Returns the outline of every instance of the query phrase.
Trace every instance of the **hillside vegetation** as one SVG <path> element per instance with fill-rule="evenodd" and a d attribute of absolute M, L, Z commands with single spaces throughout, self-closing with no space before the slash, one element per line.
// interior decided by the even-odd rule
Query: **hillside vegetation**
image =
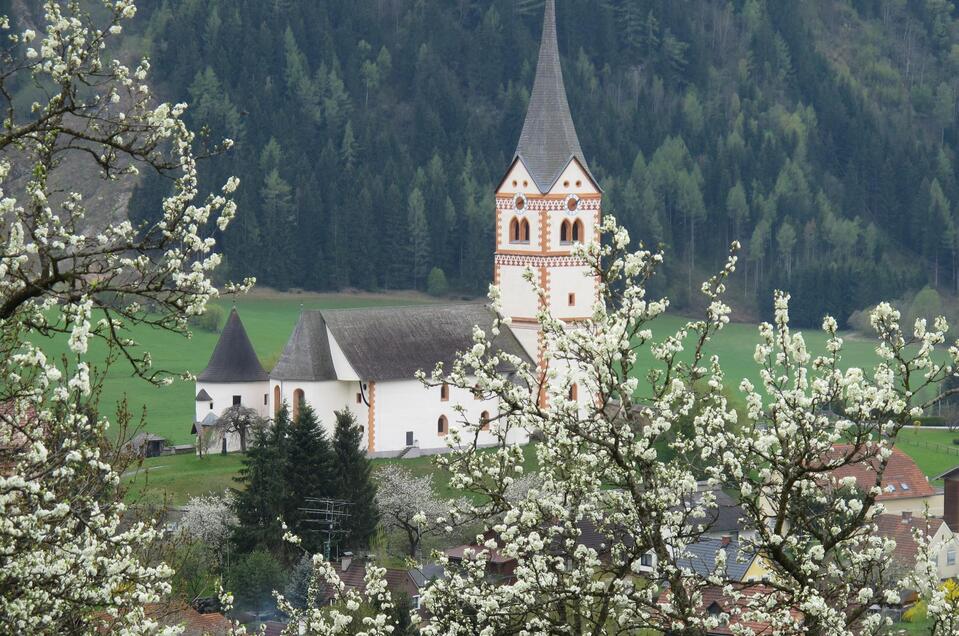
<path fill-rule="evenodd" d="M 843 319 L 880 298 L 898 298 L 928 285 L 947 293 L 959 289 L 959 257 L 956 104 L 959 50 L 954 0 L 811 0 L 800 2 L 749 0 L 561 0 L 558 4 L 560 42 L 570 101 L 585 152 L 606 193 L 605 210 L 616 214 L 639 240 L 667 247 L 669 268 L 657 284 L 679 308 L 695 302 L 696 280 L 717 264 L 731 239 L 743 242 L 743 260 L 733 294 L 746 314 L 767 313 L 771 288 L 784 287 L 794 292 L 794 318 L 802 325 L 817 324 L 824 311 Z M 204 165 L 211 185 L 231 173 L 241 177 L 240 217 L 223 240 L 230 277 L 252 274 L 268 285 L 318 290 L 424 288 L 431 269 L 441 268 L 455 290 L 480 293 L 490 281 L 494 187 L 512 156 L 528 102 L 541 26 L 543 0 L 458 0 L 316 2 L 309 0 L 142 0 L 132 43 L 150 54 L 161 94 L 190 102 L 193 124 L 237 141 L 234 152 Z M 155 218 L 164 180 L 146 179 L 129 204 L 133 219 Z M 0 5 L 29 20 L 29 3 L 0 0 Z"/>

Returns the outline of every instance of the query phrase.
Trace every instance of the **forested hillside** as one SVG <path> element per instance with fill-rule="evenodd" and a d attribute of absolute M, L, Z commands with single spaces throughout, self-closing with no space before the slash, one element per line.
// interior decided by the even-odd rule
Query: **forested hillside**
<path fill-rule="evenodd" d="M 734 283 L 734 298 L 745 307 L 765 309 L 773 286 L 793 290 L 795 320 L 808 326 L 828 310 L 841 319 L 881 297 L 893 297 L 929 284 L 946 291 L 959 289 L 959 187 L 956 170 L 959 29 L 953 0 L 810 0 L 803 2 L 747 0 L 559 0 L 560 42 L 569 97 L 584 151 L 606 192 L 605 210 L 615 214 L 639 240 L 666 245 L 670 267 L 660 285 L 679 307 L 689 304 L 696 280 L 719 262 L 733 237 L 742 240 L 744 262 Z M 534 70 L 542 17 L 542 0 L 267 0 L 140 0 L 139 25 L 163 94 L 190 102 L 193 122 L 236 141 L 235 151 L 204 166 L 213 184 L 230 174 L 241 176 L 240 217 L 223 239 L 230 276 L 253 274 L 266 285 L 315 289 L 423 287 L 430 268 L 442 268 L 455 288 L 471 293 L 483 291 L 491 275 L 493 188 L 511 159 L 522 125 Z M 139 219 L 157 212 L 150 204 L 164 183 L 148 180 L 134 198 L 131 215 Z"/>

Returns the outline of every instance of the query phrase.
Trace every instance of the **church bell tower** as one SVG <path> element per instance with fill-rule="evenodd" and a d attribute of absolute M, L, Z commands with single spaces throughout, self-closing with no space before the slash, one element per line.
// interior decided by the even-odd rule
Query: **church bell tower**
<path fill-rule="evenodd" d="M 535 79 L 526 118 L 513 160 L 496 193 L 496 243 L 494 263 L 494 282 L 500 287 L 503 313 L 511 318 L 513 331 L 531 357 L 542 367 L 544 354 L 536 317 L 541 301 L 524 278 L 524 271 L 531 269 L 546 293 L 545 301 L 552 315 L 574 324 L 591 316 L 592 307 L 598 296 L 597 282 L 583 262 L 572 255 L 573 245 L 598 240 L 601 215 L 601 190 L 590 172 L 579 142 L 568 104 L 559 55 L 554 0 L 546 0 L 544 26 Z"/>

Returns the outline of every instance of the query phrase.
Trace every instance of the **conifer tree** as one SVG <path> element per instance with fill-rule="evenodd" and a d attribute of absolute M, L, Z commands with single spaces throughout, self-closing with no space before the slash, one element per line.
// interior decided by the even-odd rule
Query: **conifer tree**
<path fill-rule="evenodd" d="M 297 419 L 291 424 L 289 432 L 289 442 L 286 446 L 286 455 L 282 460 L 282 473 L 285 484 L 283 519 L 302 539 L 304 548 L 311 553 L 321 551 L 324 538 L 310 530 L 316 530 L 304 523 L 304 516 L 300 509 L 306 506 L 308 498 L 335 497 L 333 486 L 334 459 L 326 433 L 312 408 L 304 402 L 299 408 Z"/>
<path fill-rule="evenodd" d="M 375 501 L 376 488 L 371 478 L 371 463 L 361 449 L 362 439 L 362 428 L 357 424 L 354 414 L 348 409 L 336 412 L 336 425 L 333 443 L 337 468 L 336 487 L 337 497 L 352 501 L 348 523 L 349 533 L 346 540 L 347 545 L 354 548 L 367 547 L 376 531 L 379 516 Z"/>
<path fill-rule="evenodd" d="M 278 414 L 272 426 L 255 429 L 252 445 L 243 459 L 243 466 L 235 480 L 241 486 L 235 489 L 235 510 L 238 522 L 233 538 L 237 550 L 242 553 L 248 553 L 260 546 L 275 551 L 283 548 L 283 530 L 278 518 L 283 512 L 284 495 L 286 487 L 283 472 L 276 468 L 285 464 L 286 449 L 290 426 L 288 409 L 284 406 Z"/>

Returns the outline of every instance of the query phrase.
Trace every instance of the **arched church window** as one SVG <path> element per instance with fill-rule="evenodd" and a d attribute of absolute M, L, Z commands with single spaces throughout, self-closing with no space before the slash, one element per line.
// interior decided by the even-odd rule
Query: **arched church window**
<path fill-rule="evenodd" d="M 578 385 L 574 384 L 570 386 L 568 394 L 568 399 L 572 401 L 578 401 Z"/>
<path fill-rule="evenodd" d="M 282 405 L 281 394 L 281 390 L 279 385 L 274 386 L 274 394 L 273 398 L 274 402 L 273 406 L 274 408 L 274 416 L 277 416 L 279 413 Z"/>
<path fill-rule="evenodd" d="M 480 417 L 481 431 L 488 431 L 490 427 L 490 415 L 488 411 L 483 411 Z"/>
<path fill-rule="evenodd" d="M 303 389 L 296 389 L 293 394 L 293 406 L 292 417 L 295 422 L 298 418 L 300 413 L 301 408 L 305 402 L 304 393 Z"/>
<path fill-rule="evenodd" d="M 570 235 L 572 230 L 570 222 L 567 220 L 563 220 L 561 225 L 560 232 L 560 240 L 561 244 L 569 244 L 571 241 Z"/>
<path fill-rule="evenodd" d="M 437 422 L 437 432 L 440 437 L 448 435 L 448 421 L 446 416 L 440 416 Z"/>
<path fill-rule="evenodd" d="M 510 223 L 509 234 L 509 238 L 510 242 L 515 243 L 520 242 L 520 224 L 518 219 L 514 217 Z"/>
<path fill-rule="evenodd" d="M 577 219 L 572 226 L 572 242 L 579 242 L 583 240 L 584 230 L 582 221 Z"/>
<path fill-rule="evenodd" d="M 530 242 L 530 225 L 528 220 L 523 219 L 521 223 L 521 234 L 523 242 Z"/>
<path fill-rule="evenodd" d="M 441 396 L 441 401 L 449 401 L 449 395 L 450 389 L 448 383 L 442 383 L 440 392 Z"/>

